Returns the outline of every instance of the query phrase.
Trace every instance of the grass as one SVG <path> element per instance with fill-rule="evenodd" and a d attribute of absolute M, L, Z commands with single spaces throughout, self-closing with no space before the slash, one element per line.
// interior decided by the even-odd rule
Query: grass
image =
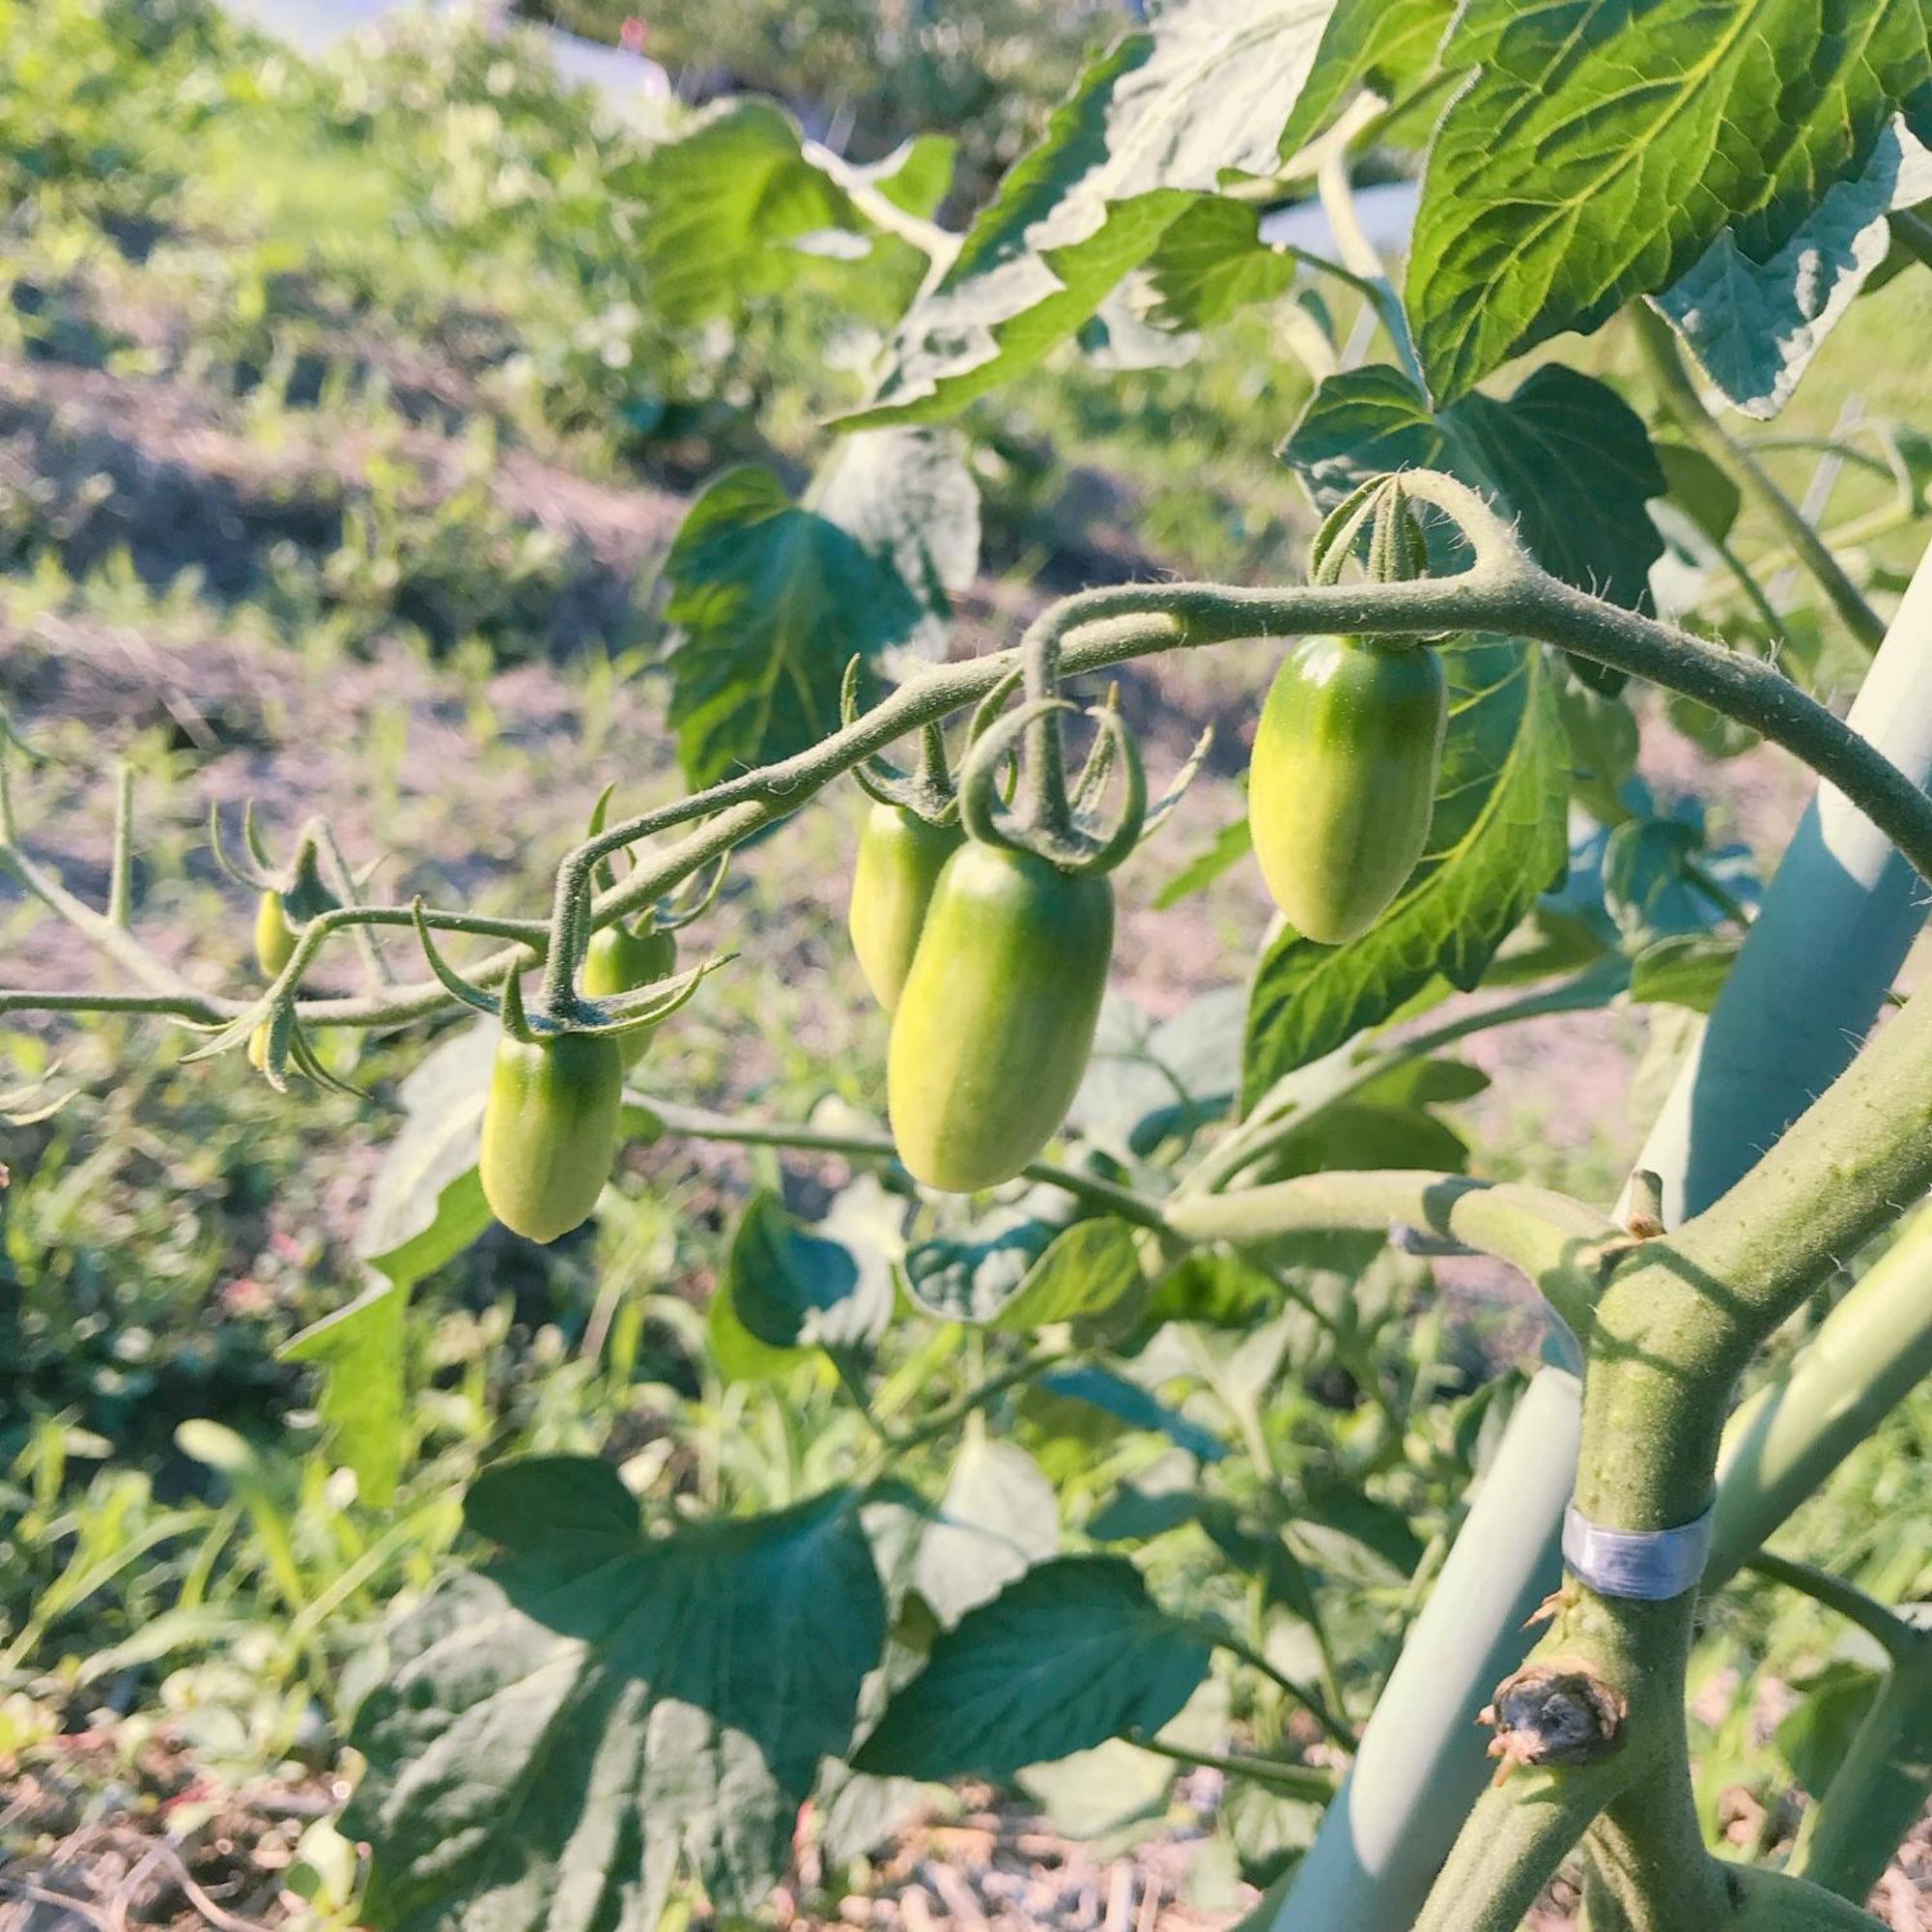
<path fill-rule="evenodd" d="M 211 12 L 94 0 L 0 0 L 0 698 L 45 757 L 20 787 L 30 836 L 81 892 L 105 889 L 108 755 L 130 760 L 141 809 L 140 921 L 170 955 L 244 984 L 247 908 L 208 864 L 204 810 L 260 799 L 272 838 L 320 808 L 384 877 L 495 909 L 532 907 L 605 778 L 630 806 L 673 792 L 651 577 L 694 480 L 746 453 L 799 470 L 857 380 L 852 320 L 822 293 L 725 330 L 672 330 L 654 316 L 620 232 L 623 138 L 497 47 L 430 28 L 386 62 L 314 71 L 246 45 Z M 705 1347 L 702 1309 L 747 1190 L 773 1184 L 808 1218 L 857 1195 L 844 1165 L 668 1142 L 629 1150 L 589 1231 L 548 1253 L 494 1234 L 417 1288 L 407 1319 L 408 1440 L 400 1495 L 385 1509 L 359 1497 L 319 1413 L 317 1374 L 280 1357 L 290 1337 L 361 1290 L 356 1223 L 423 1033 L 328 1047 L 369 1098 L 272 1094 L 238 1056 L 185 1065 L 186 1042 L 143 1026 L 0 1029 L 0 1090 L 46 1071 L 73 1099 L 0 1141 L 0 1766 L 46 1804 L 0 1808 L 0 1879 L 117 1807 L 156 1835 L 181 1819 L 184 1790 L 321 1798 L 311 1820 L 248 1815 L 284 1862 L 195 1867 L 252 1910 L 355 1923 L 356 1862 L 327 1824 L 385 1618 L 479 1548 L 456 1501 L 479 1467 L 526 1451 L 604 1454 L 657 1520 L 780 1504 L 867 1462 L 872 1438 L 821 1361 L 770 1384 L 722 1384 Z M 1357 1717 L 1391 1660 L 1403 1581 L 1374 1546 L 1392 1515 L 1428 1545 L 1450 1524 L 1513 1394 L 1421 1264 L 1386 1258 L 1370 1270 L 1309 1269 L 1315 1302 L 1181 1361 L 1153 1349 L 1135 1370 L 1201 1429 L 1260 1443 L 1275 1485 L 1236 1459 L 1203 1479 L 1237 1510 L 1367 1495 L 1373 1521 L 1290 1526 L 1337 1574 L 1330 1635 Z M 1269 318 L 1247 316 L 1187 367 L 1112 374 L 1070 353 L 974 419 L 992 573 L 1016 589 L 1161 569 L 1258 582 L 1294 569 L 1310 515 L 1272 453 L 1311 388 Z M 694 944 L 754 950 L 656 1042 L 641 1080 L 654 1093 L 788 1120 L 830 1107 L 879 1119 L 884 1037 L 839 930 L 857 796 L 801 815 L 746 854 Z M 1554 1034 L 1496 1062 L 1499 1089 L 1460 1114 L 1487 1171 L 1612 1196 L 1641 1126 L 1617 1101 L 1645 1025 L 1620 1014 L 1590 1041 L 1592 1083 L 1564 1087 L 1578 1036 Z M 1241 807 L 1229 763 L 1122 882 L 1132 994 L 1165 1012 L 1253 952 L 1263 905 L 1245 871 L 1165 916 L 1150 895 Z M 1932 1588 L 1932 1557 L 1902 1472 L 1922 1469 L 1932 1409 L 1918 1401 L 1847 1467 L 1790 1540 L 1901 1599 Z M 994 1418 L 1053 1475 L 1076 1536 L 1127 1482 L 1157 1491 L 1180 1454 L 1164 1436 L 1036 1393 Z M 1895 355 L 1928 299 L 1903 276 L 1839 329 L 1781 428 L 1829 429 L 1855 389 L 1869 413 L 1911 417 L 1917 374 Z M 1831 1659 L 1835 1635 L 1809 1605 L 1747 1589 L 1707 1637 L 1707 1672 L 1795 1678 Z M 1156 1588 L 1290 1648 L 1309 1635 L 1193 1528 L 1146 1548 Z M 1264 660 L 1252 650 L 1166 669 L 1139 695 L 1163 756 L 1209 714 L 1242 730 Z M 1743 1786 L 1770 1813 L 1798 1768 L 1733 1694 L 1707 1721 L 1707 1808 Z M 901 1320 L 881 1351 L 885 1388 L 907 1418 L 964 1389 L 979 1347 L 929 1321 Z M 0 899 L 7 974 L 69 981 L 89 968 L 18 896 Z M 1251 1742 L 1281 1742 L 1293 1714 L 1243 1683 L 1235 1719 Z M 176 1842 L 211 1861 L 217 1806 Z M 943 1488 L 943 1450 L 906 1472 Z M 1852 477 L 1833 514 L 1877 500 Z M 1809 457 L 1773 459 L 1802 490 Z"/>

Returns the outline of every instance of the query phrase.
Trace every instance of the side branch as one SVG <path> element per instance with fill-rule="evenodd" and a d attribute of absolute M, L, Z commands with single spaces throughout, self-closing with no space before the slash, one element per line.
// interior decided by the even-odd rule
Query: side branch
<path fill-rule="evenodd" d="M 1295 1232 L 1349 1231 L 1388 1234 L 1398 1223 L 1444 1237 L 1520 1267 L 1578 1333 L 1587 1326 L 1595 1286 L 1622 1233 L 1607 1217 L 1561 1194 L 1513 1183 L 1492 1183 L 1430 1170 L 1328 1171 L 1230 1194 L 1176 1197 L 1167 1204 L 1167 1225 L 1185 1239 L 1254 1245 Z"/>

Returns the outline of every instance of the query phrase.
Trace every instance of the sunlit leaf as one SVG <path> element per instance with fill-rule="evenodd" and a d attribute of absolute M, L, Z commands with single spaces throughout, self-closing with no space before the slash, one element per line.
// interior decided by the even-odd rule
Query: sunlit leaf
<path fill-rule="evenodd" d="M 374 1847 L 364 1918 L 384 1932 L 554 1932 L 561 1904 L 611 1932 L 652 1932 L 681 1871 L 693 1870 L 721 1909 L 752 1912 L 786 1868 L 797 1813 L 825 1757 L 848 1748 L 864 1677 L 878 1662 L 886 1637 L 885 1601 L 855 1498 L 836 1492 L 778 1514 L 684 1527 L 658 1541 L 581 1530 L 563 1508 L 554 1528 L 536 1517 L 517 1552 L 481 1571 L 451 1577 L 390 1632 L 390 1674 L 357 1711 L 352 1740 L 368 1762 L 342 1827 Z"/>
<path fill-rule="evenodd" d="M 1422 363 L 1436 401 L 1454 402 L 1511 356 L 1565 329 L 1594 330 L 1631 298 L 1669 288 L 1727 231 L 1745 259 L 1767 263 L 1805 222 L 1825 189 L 1861 175 L 1899 105 L 1929 112 L 1926 25 L 1916 0 L 1561 0 L 1525 9 L 1518 0 L 1470 0 L 1458 15 L 1442 56 L 1446 67 L 1475 71 L 1445 112 L 1430 154 L 1409 258 L 1406 300 Z"/>

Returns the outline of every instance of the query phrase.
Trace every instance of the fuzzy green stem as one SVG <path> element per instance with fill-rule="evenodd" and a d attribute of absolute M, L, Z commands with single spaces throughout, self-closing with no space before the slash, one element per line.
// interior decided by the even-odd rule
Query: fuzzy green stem
<path fill-rule="evenodd" d="M 1038 618 L 1020 646 L 1020 662 L 1038 656 L 1041 639 L 1053 639 L 1070 675 L 1169 649 L 1325 632 L 1420 636 L 1481 630 L 1548 642 L 1705 702 L 1794 753 L 1859 804 L 1924 876 L 1932 879 L 1932 802 L 1835 716 L 1762 662 L 1720 650 L 1667 625 L 1599 602 L 1547 576 L 1523 554 L 1509 526 L 1472 490 L 1434 471 L 1406 472 L 1405 492 L 1452 514 L 1468 537 L 1477 560 L 1460 575 L 1438 580 L 1253 589 L 1207 584 L 1113 586 L 1065 598 Z M 576 848 L 560 866 L 546 944 L 525 938 L 473 967 L 472 981 L 489 988 L 526 963 L 527 952 L 550 952 L 549 977 L 563 986 L 579 936 L 642 908 L 739 843 L 798 810 L 823 785 L 905 734 L 980 701 L 1013 671 L 1014 655 L 1005 653 L 933 669 L 810 750 L 619 824 Z M 387 1027 L 449 1010 L 452 998 L 433 978 L 360 997 L 305 999 L 296 1009 L 304 1027 Z M 614 888 L 591 897 L 596 861 L 663 832 L 696 826 Z M 157 991 L 189 991 L 123 932 L 70 898 L 54 908 L 77 923 L 92 922 L 103 950 L 125 949 Z M 366 923 L 408 923 L 407 908 L 345 907 L 309 923 L 303 942 Z M 15 844 L 5 855 L 17 870 L 23 864 Z"/>
<path fill-rule="evenodd" d="M 1932 1372 L 1932 1208 L 1916 1214 L 1896 1240 L 1827 1317 L 1817 1332 L 1778 1374 L 1739 1407 L 1724 1432 L 1707 1591 L 1719 1588 L 1804 1499 L 1816 1492 L 1850 1452 L 1868 1438 L 1880 1420 Z"/>
<path fill-rule="evenodd" d="M 745 1146 L 763 1146 L 862 1159 L 897 1160 L 897 1149 L 890 1135 L 822 1130 L 803 1123 L 746 1121 L 661 1100 L 632 1091 L 624 1095 L 628 1104 L 642 1109 L 666 1130 L 681 1136 Z M 1047 1183 L 1146 1229 L 1164 1230 L 1167 1225 L 1158 1205 L 1114 1182 L 1038 1160 L 1022 1171 L 1027 1179 Z"/>
<path fill-rule="evenodd" d="M 1751 1558 L 1748 1567 L 1760 1575 L 1806 1596 L 1856 1625 L 1873 1638 L 1895 1661 L 1914 1654 L 1923 1640 L 1922 1634 L 1901 1617 L 1844 1579 L 1815 1566 L 1761 1550 Z"/>
<path fill-rule="evenodd" d="M 1575 1329 L 1585 1324 L 1606 1255 L 1620 1235 L 1609 1219 L 1563 1195 L 1513 1183 L 1492 1183 L 1439 1172 L 1392 1170 L 1369 1172 L 1329 1171 L 1232 1194 L 1174 1198 L 1167 1206 L 1168 1225 L 1184 1239 L 1257 1245 L 1298 1231 L 1354 1231 L 1387 1235 L 1398 1223 L 1442 1236 L 1520 1267 Z"/>

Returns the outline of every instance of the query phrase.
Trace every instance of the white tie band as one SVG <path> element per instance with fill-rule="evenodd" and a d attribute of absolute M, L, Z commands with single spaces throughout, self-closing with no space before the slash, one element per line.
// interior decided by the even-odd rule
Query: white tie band
<path fill-rule="evenodd" d="M 1573 1505 L 1566 1511 L 1562 1546 L 1564 1559 L 1576 1577 L 1601 1596 L 1642 1601 L 1667 1601 L 1694 1587 L 1705 1570 L 1713 1533 L 1713 1512 L 1709 1509 L 1691 1523 L 1663 1531 L 1640 1532 L 1614 1530 L 1592 1522 Z"/>

